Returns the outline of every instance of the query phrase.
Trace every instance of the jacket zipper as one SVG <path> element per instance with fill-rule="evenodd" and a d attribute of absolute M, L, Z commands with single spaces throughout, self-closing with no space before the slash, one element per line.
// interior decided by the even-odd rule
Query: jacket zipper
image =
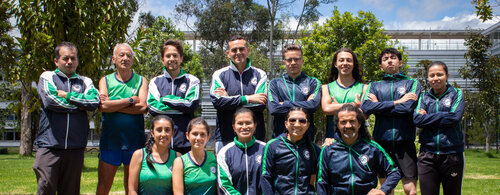
<path fill-rule="evenodd" d="M 248 160 L 247 147 L 247 143 L 245 143 L 245 157 L 246 173 L 246 183 L 247 187 L 246 185 L 247 190 L 246 194 L 249 194 L 249 182 L 248 167 Z"/>
<path fill-rule="evenodd" d="M 437 154 L 441 153 L 439 151 L 439 140 L 440 130 L 438 127 L 437 136 L 437 141 L 436 139 L 437 145 L 437 150 L 436 154 Z M 439 110 L 438 109 L 439 103 L 439 99 L 437 99 L 436 104 L 436 114 Z"/>
<path fill-rule="evenodd" d="M 69 123 L 70 117 L 68 112 L 67 115 L 67 126 L 65 140 L 65 149 L 69 148 L 68 147 L 68 138 L 69 134 L 68 136 L 69 132 Z M 68 78 L 67 77 L 68 81 L 68 92 L 72 91 L 71 90 L 70 83 L 70 79 Z"/>
<path fill-rule="evenodd" d="M 171 95 L 174 95 L 174 80 L 171 76 L 172 81 L 171 84 Z M 172 139 L 171 144 L 171 148 L 174 148 L 173 141 Z"/>
<path fill-rule="evenodd" d="M 393 125 L 392 132 L 392 147 L 394 150 L 395 144 L 395 120 L 393 116 L 392 119 L 392 124 L 393 122 L 392 127 Z M 394 101 L 393 83 L 395 81 L 391 80 L 391 100 Z"/>
<path fill-rule="evenodd" d="M 354 176 L 352 164 L 352 161 L 351 148 L 349 148 L 349 162 L 351 173 L 351 187 L 352 195 L 354 195 Z"/>

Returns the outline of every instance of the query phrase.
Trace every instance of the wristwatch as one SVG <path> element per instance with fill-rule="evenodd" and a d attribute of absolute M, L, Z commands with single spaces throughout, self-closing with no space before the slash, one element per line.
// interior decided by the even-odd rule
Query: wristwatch
<path fill-rule="evenodd" d="M 134 99 L 130 97 L 128 100 L 129 100 L 129 106 L 132 106 L 134 103 Z"/>

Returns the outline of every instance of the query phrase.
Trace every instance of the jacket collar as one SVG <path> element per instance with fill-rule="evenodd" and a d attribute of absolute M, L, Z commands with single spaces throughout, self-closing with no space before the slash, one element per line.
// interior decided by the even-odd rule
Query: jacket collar
<path fill-rule="evenodd" d="M 61 71 L 57 68 L 54 72 L 59 76 L 66 78 L 70 79 L 77 78 L 78 78 L 78 76 L 75 72 L 71 77 L 68 78 L 67 75 L 66 75 Z"/>
<path fill-rule="evenodd" d="M 449 84 L 446 85 L 447 88 L 445 92 L 439 97 L 435 97 L 434 92 L 433 94 L 433 90 L 431 87 L 428 92 L 427 90 L 427 92 L 428 94 L 435 99 L 440 99 L 446 95 L 446 94 L 450 93 L 450 90 L 452 86 Z"/>
<path fill-rule="evenodd" d="M 242 149 L 248 148 L 252 147 L 255 142 L 255 137 L 251 137 L 253 138 L 247 143 L 242 143 L 237 140 L 237 137 L 234 137 L 234 141 L 236 146 Z"/>
<path fill-rule="evenodd" d="M 244 70 L 242 71 L 244 72 L 248 70 L 251 66 L 251 62 L 250 58 L 247 57 L 247 64 Z M 231 59 L 230 61 L 230 69 L 232 69 L 234 71 L 239 72 L 236 66 L 232 61 Z"/>
<path fill-rule="evenodd" d="M 186 72 L 185 74 L 185 71 L 181 69 L 180 72 L 180 74 L 175 78 L 177 79 L 182 77 L 185 76 Z M 172 78 L 171 76 L 165 68 L 163 68 L 164 75 L 168 78 Z"/>
<path fill-rule="evenodd" d="M 385 74 L 383 76 L 383 80 L 396 80 L 409 79 L 409 77 L 405 75 L 405 73 L 401 71 L 401 72 L 394 74 L 395 75 Z"/>
<path fill-rule="evenodd" d="M 307 77 L 307 76 L 303 71 L 294 79 L 297 80 L 301 78 L 306 77 Z M 284 73 L 283 76 L 286 80 L 293 81 L 295 80 L 286 73 Z"/>

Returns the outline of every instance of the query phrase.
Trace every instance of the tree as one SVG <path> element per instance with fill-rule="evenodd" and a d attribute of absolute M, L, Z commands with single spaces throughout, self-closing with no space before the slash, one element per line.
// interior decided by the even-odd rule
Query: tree
<path fill-rule="evenodd" d="M 363 80 L 366 82 L 379 80 L 383 72 L 378 66 L 378 56 L 383 49 L 393 46 L 394 43 L 390 44 L 390 36 L 383 34 L 384 29 L 382 28 L 383 24 L 370 12 L 359 11 L 356 17 L 349 12 L 341 13 L 336 9 L 334 9 L 331 19 L 327 19 L 323 25 L 313 24 L 312 30 L 310 36 L 301 38 L 300 43 L 303 47 L 305 63 L 303 69 L 306 73 L 319 79 L 322 83 L 326 83 L 335 51 L 341 48 L 351 48 L 357 55 L 361 70 L 363 70 Z M 403 49 L 399 48 L 403 56 L 403 62 L 407 62 L 407 57 Z M 402 66 L 403 71 L 407 71 L 407 66 Z"/>
<path fill-rule="evenodd" d="M 424 60 L 420 60 L 416 65 L 417 70 L 415 74 L 411 75 L 414 76 L 412 77 L 418 80 L 422 86 L 422 91 L 424 92 L 428 90 L 429 89 L 429 85 L 427 71 L 427 67 L 433 62 L 431 61 L 426 59 Z"/>
<path fill-rule="evenodd" d="M 471 122 L 477 126 L 480 124 L 481 128 L 472 128 L 481 131 L 485 134 L 486 152 L 489 152 L 491 139 L 492 136 L 498 133 L 499 124 L 500 90 L 500 60 L 498 56 L 493 56 L 489 55 L 488 50 L 492 45 L 491 39 L 479 33 L 470 33 L 470 36 L 466 40 L 465 44 L 468 48 L 468 49 L 464 56 L 466 60 L 466 63 L 464 67 L 459 70 L 464 79 L 470 79 L 475 81 L 473 85 L 478 91 L 475 96 L 474 104 L 467 105 L 467 109 L 474 112 L 476 121 Z"/>
<path fill-rule="evenodd" d="M 476 10 L 476 15 L 484 22 L 492 19 L 494 15 L 493 14 L 492 9 L 490 4 L 490 0 L 472 0 L 472 2 L 471 2 L 474 6 Z M 500 1 L 496 0 L 492 0 L 495 1 L 496 1 L 496 5 L 499 6 L 500 6 Z"/>
<path fill-rule="evenodd" d="M 184 32 L 176 30 L 170 19 L 168 19 L 162 16 L 159 16 L 153 20 L 151 27 L 147 28 L 143 26 L 139 27 L 133 41 L 132 41 L 131 45 L 134 49 L 135 54 L 136 54 L 133 68 L 135 72 L 150 79 L 163 73 L 164 66 L 161 61 L 160 46 L 168 39 L 173 39 L 184 40 Z M 201 65 L 201 61 L 196 53 L 191 48 L 189 44 L 183 43 L 184 53 L 183 61 L 180 68 L 203 80 L 203 69 Z"/>
<path fill-rule="evenodd" d="M 301 13 L 295 16 L 298 22 L 297 23 L 294 35 L 294 37 L 298 38 L 299 27 L 302 26 L 304 27 L 304 30 L 307 29 L 308 25 L 312 24 L 312 23 L 317 21 L 321 15 L 319 11 L 317 9 L 321 4 L 325 4 L 326 5 L 331 4 L 337 1 L 338 0 L 304 0 Z"/>
<path fill-rule="evenodd" d="M 3 70 L 10 70 L 6 77 L 12 82 L 19 82 L 21 86 L 21 140 L 20 155 L 31 155 L 32 144 L 31 139 L 31 118 L 30 113 L 38 109 L 40 104 L 36 94 L 36 90 L 32 89 L 32 83 L 37 82 L 40 74 L 44 71 L 54 69 L 53 55 L 54 47 L 63 40 L 73 42 L 78 48 L 79 66 L 77 72 L 82 75 L 88 76 L 95 81 L 106 73 L 102 69 L 108 67 L 114 44 L 125 40 L 128 24 L 132 22 L 132 17 L 137 9 L 137 4 L 135 0 L 116 1 L 106 0 L 89 3 L 82 0 L 73 1 L 63 0 L 60 1 L 19 1 L 15 8 L 15 15 L 17 19 L 17 24 L 21 37 L 17 39 L 21 53 L 19 60 L 12 66 L 1 65 Z"/>
<path fill-rule="evenodd" d="M 203 66 L 206 74 L 210 74 L 215 70 L 227 65 L 227 61 L 225 52 L 227 40 L 233 35 L 238 34 L 244 35 L 250 43 L 255 43 L 259 44 L 266 40 L 267 30 L 269 28 L 266 10 L 264 7 L 255 3 L 251 0 L 239 0 L 235 1 L 225 0 L 205 0 L 201 1 L 189 0 L 181 0 L 176 5 L 177 19 L 185 22 L 189 29 L 195 32 L 195 38 L 200 38 L 203 46 L 199 53 L 202 59 Z M 189 26 L 188 19 L 195 18 L 194 26 Z"/>

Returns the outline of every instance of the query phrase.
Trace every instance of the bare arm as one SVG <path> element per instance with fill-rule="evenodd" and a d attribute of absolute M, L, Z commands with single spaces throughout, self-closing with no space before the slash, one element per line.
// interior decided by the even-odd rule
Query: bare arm
<path fill-rule="evenodd" d="M 129 167 L 128 187 L 128 194 L 131 195 L 136 195 L 138 194 L 139 182 L 139 178 L 143 156 L 143 149 L 139 149 L 134 152 L 134 153 L 131 159 Z"/>
<path fill-rule="evenodd" d="M 174 161 L 172 171 L 172 181 L 173 191 L 174 195 L 183 195 L 184 193 L 184 182 L 183 169 L 183 165 L 182 161 L 180 157 L 177 157 Z"/>
<path fill-rule="evenodd" d="M 134 99 L 134 103 L 133 105 L 119 110 L 119 112 L 121 112 L 129 114 L 143 114 L 147 113 L 147 102 L 148 88 L 148 84 L 147 80 L 143 77 L 142 80 L 143 78 L 142 84 L 139 90 L 138 99 L 136 102 Z"/>
<path fill-rule="evenodd" d="M 322 93 L 321 106 L 325 115 L 333 115 L 345 104 L 343 103 L 338 103 L 334 96 L 330 96 L 330 94 L 328 90 L 328 86 L 327 85 L 323 85 L 322 88 Z M 356 94 L 356 98 L 354 102 L 348 103 L 353 105 L 359 108 L 361 104 L 360 96 Z"/>
<path fill-rule="evenodd" d="M 129 99 L 127 98 L 116 100 L 110 100 L 108 96 L 108 91 L 105 78 L 103 76 L 99 83 L 99 91 L 101 102 L 101 104 L 98 109 L 102 112 L 121 112 L 129 114 L 142 114 L 146 113 L 147 109 L 146 98 L 147 100 L 147 81 L 144 77 L 139 92 L 139 96 L 134 96 L 130 97 L 134 100 L 134 105 L 130 105 Z"/>

